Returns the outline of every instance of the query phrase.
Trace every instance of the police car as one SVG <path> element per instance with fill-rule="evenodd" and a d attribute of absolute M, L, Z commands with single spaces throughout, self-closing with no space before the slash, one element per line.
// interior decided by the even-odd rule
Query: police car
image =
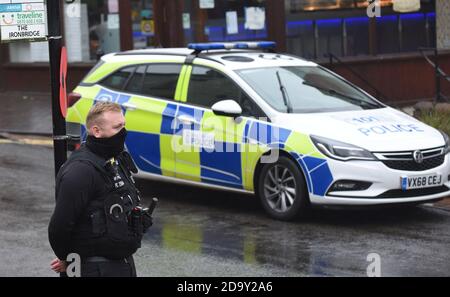
<path fill-rule="evenodd" d="M 126 145 L 137 165 L 140 177 L 161 179 L 223 189 L 256 193 L 268 214 L 277 219 L 289 220 L 305 212 L 310 204 L 329 205 L 372 205 L 410 203 L 419 204 L 450 196 L 450 166 L 449 139 L 447 135 L 407 115 L 380 102 L 364 91 L 323 67 L 295 56 L 275 53 L 273 42 L 193 44 L 183 49 L 153 49 L 128 51 L 105 55 L 69 96 L 67 123 L 70 130 L 86 138 L 85 119 L 90 107 L 98 101 L 112 101 L 121 105 L 125 114 L 128 133 Z"/>

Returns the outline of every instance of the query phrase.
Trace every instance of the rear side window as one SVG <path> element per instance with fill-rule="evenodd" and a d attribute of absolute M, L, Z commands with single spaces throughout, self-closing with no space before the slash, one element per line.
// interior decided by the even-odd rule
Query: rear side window
<path fill-rule="evenodd" d="M 147 67 L 143 81 L 142 91 L 140 93 L 146 96 L 155 97 L 173 100 L 175 96 L 176 87 L 181 70 L 182 66 L 181 64 L 151 64 Z"/>
<path fill-rule="evenodd" d="M 117 90 L 123 90 L 124 87 L 130 77 L 135 70 L 137 66 L 134 66 L 125 68 L 122 69 L 117 71 L 109 76 L 100 83 L 102 85 L 109 88 Z"/>
<path fill-rule="evenodd" d="M 125 88 L 126 91 L 132 93 L 140 93 L 142 89 L 143 81 L 144 77 L 147 67 L 147 65 L 143 65 L 138 67 L 132 76 L 129 80 Z"/>

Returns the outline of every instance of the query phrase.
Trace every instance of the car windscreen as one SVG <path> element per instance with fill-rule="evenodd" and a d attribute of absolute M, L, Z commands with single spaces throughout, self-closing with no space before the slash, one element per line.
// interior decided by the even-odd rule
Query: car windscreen
<path fill-rule="evenodd" d="M 285 67 L 275 67 L 261 68 L 238 70 L 237 73 L 270 105 L 278 111 L 283 112 L 302 113 L 325 112 L 358 110 L 384 108 L 384 106 L 353 86 L 349 83 L 328 71 L 320 67 L 312 66 L 289 66 Z"/>

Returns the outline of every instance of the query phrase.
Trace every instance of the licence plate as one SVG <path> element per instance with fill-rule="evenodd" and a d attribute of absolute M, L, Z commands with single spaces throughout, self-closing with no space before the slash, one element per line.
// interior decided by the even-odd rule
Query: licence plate
<path fill-rule="evenodd" d="M 435 174 L 429 174 L 431 175 L 411 176 L 402 176 L 401 179 L 401 184 L 402 190 L 425 188 L 439 186 L 443 184 L 443 180 L 441 175 Z"/>

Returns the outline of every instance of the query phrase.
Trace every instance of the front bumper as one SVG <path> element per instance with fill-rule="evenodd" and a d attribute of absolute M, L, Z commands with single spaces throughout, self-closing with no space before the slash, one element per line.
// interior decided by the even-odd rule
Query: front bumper
<path fill-rule="evenodd" d="M 332 192 L 328 191 L 324 196 L 310 194 L 310 200 L 312 204 L 331 205 L 377 205 L 388 204 L 411 203 L 424 203 L 428 201 L 438 200 L 450 196 L 450 154 L 447 154 L 443 164 L 435 168 L 423 171 L 404 171 L 392 169 L 388 167 L 379 161 L 353 161 L 343 162 L 331 159 L 328 159 L 328 164 L 332 173 L 334 181 L 341 180 L 351 180 L 371 182 L 372 184 L 367 190 L 359 191 L 336 191 Z M 428 174 L 441 174 L 444 182 L 443 186 L 439 187 L 404 191 L 401 188 L 401 176 L 427 175 Z"/>

